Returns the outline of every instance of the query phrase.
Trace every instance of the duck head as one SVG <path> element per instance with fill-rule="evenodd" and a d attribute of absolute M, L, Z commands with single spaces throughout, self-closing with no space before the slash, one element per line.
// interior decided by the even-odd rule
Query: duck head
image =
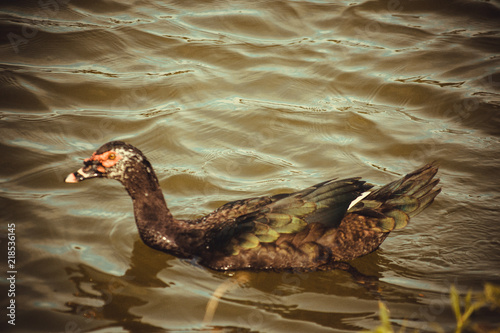
<path fill-rule="evenodd" d="M 91 157 L 84 160 L 84 166 L 78 170 L 68 175 L 65 180 L 66 183 L 76 183 L 87 179 L 96 178 L 104 178 L 115 179 L 123 182 L 129 169 L 135 165 L 143 163 L 144 158 L 142 153 L 136 148 L 130 145 L 120 141 L 113 141 L 107 143 L 100 147 L 97 151 L 93 153 Z"/>

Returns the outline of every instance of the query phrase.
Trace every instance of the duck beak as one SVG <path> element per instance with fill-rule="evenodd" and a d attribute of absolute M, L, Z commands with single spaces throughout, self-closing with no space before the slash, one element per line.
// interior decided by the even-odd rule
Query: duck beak
<path fill-rule="evenodd" d="M 86 161 L 85 166 L 81 168 L 75 172 L 68 175 L 65 180 L 66 183 L 77 183 L 87 179 L 99 177 L 103 177 L 104 173 L 98 169 L 105 169 L 99 164 L 90 163 Z"/>

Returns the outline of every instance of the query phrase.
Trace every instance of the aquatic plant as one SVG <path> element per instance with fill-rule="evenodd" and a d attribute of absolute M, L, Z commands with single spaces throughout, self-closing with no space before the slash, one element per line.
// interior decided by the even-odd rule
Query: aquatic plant
<path fill-rule="evenodd" d="M 455 333 L 462 333 L 465 328 L 470 328 L 471 332 L 486 333 L 496 333 L 500 332 L 500 328 L 485 328 L 471 322 L 472 315 L 479 310 L 487 307 L 492 310 L 500 309 L 500 286 L 495 285 L 487 282 L 484 287 L 483 293 L 473 298 L 471 290 L 462 298 L 453 284 L 450 288 L 450 303 L 456 319 L 456 324 Z M 367 332 L 374 333 L 395 333 L 390 320 L 390 312 L 383 302 L 379 301 L 379 313 L 380 325 L 373 330 Z M 437 332 L 444 332 L 444 330 L 436 324 L 435 327 Z M 398 332 L 402 333 L 406 331 L 403 325 Z"/>

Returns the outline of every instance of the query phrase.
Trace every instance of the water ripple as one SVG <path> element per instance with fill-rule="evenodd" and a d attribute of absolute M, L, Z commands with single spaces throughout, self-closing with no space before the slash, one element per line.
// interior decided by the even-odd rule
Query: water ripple
<path fill-rule="evenodd" d="M 32 303 L 19 296 L 19 318 L 33 318 L 18 324 L 22 331 L 104 330 L 153 332 L 159 329 L 192 331 L 210 329 L 276 332 L 285 331 L 357 331 L 376 328 L 379 297 L 387 303 L 396 326 L 409 317 L 409 326 L 424 331 L 429 320 L 449 328 L 456 322 L 447 304 L 449 286 L 454 283 L 461 292 L 481 290 L 483 281 L 499 282 L 498 173 L 500 122 L 498 2 L 477 1 L 293 1 L 184 1 L 127 3 L 99 0 L 95 1 L 41 1 L 29 7 L 13 2 L 5 4 L 0 15 L 0 123 L 2 160 L 0 202 L 6 221 L 18 226 L 18 251 L 23 280 L 17 283 Z M 376 253 L 352 262 L 364 275 L 381 277 L 375 292 L 345 272 L 252 273 L 248 283 L 223 295 L 211 326 L 201 324 L 206 305 L 214 290 L 231 276 L 212 272 L 145 247 L 137 234 L 129 197 L 117 183 L 95 181 L 69 187 L 62 180 L 103 142 L 122 139 L 140 147 L 153 163 L 173 214 L 186 218 L 197 217 L 228 201 L 248 197 L 297 190 L 329 178 L 359 176 L 375 184 L 387 183 L 424 163 L 438 159 L 443 190 L 433 205 L 400 231 L 392 233 Z"/>

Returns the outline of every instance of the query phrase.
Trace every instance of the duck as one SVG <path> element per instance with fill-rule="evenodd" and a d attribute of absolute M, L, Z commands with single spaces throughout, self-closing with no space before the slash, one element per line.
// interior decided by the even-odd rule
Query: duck
<path fill-rule="evenodd" d="M 229 202 L 210 213 L 194 220 L 176 219 L 168 208 L 156 174 L 151 164 L 143 153 L 133 145 L 120 141 L 112 141 L 103 145 L 84 161 L 82 167 L 65 178 L 65 183 L 75 183 L 94 178 L 105 178 L 117 180 L 124 186 L 132 200 L 135 220 L 140 237 L 147 246 L 182 259 L 192 260 L 200 265 L 216 271 L 261 271 L 266 270 L 281 271 L 285 270 L 304 271 L 331 269 L 339 263 L 347 262 L 376 251 L 391 232 L 405 227 L 412 218 L 427 208 L 441 191 L 437 186 L 439 179 L 434 177 L 438 171 L 438 162 L 431 162 L 406 175 L 383 186 L 377 187 L 364 181 L 359 177 L 327 180 L 296 192 L 254 197 Z"/>

